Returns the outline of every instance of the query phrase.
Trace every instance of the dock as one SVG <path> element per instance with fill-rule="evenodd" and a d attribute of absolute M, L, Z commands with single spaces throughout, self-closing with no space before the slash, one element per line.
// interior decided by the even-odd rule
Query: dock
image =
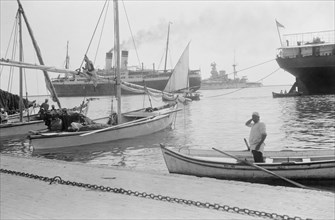
<path fill-rule="evenodd" d="M 1 170 L 0 175 L 1 196 L 0 219 L 277 219 L 280 215 L 300 219 L 335 219 L 335 197 L 333 192 L 310 190 L 298 188 L 258 184 L 181 175 L 139 171 L 100 165 L 92 165 L 76 162 L 70 162 L 33 157 L 24 157 L 9 155 L 0 155 Z"/>

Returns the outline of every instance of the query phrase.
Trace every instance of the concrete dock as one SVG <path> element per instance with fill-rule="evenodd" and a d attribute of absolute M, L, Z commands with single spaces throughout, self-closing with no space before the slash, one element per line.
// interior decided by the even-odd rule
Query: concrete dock
<path fill-rule="evenodd" d="M 316 219 L 335 219 L 335 194 L 330 192 L 278 186 L 272 186 L 233 181 L 219 180 L 207 178 L 201 178 L 190 176 L 166 174 L 129 170 L 119 168 L 84 164 L 75 162 L 68 162 L 38 158 L 29 158 L 14 156 L 0 155 L 1 173 L 0 219 L 264 219 L 264 217 L 246 214 L 247 210 L 253 210 L 268 213 L 273 213 L 283 216 Z M 62 180 L 93 185 L 115 188 L 121 188 L 127 191 L 153 194 L 155 198 L 145 198 L 124 193 L 117 193 L 57 183 L 51 183 L 32 178 L 4 173 L 3 169 L 52 178 L 58 175 Z M 229 207 L 235 207 L 241 212 L 218 210 L 214 208 L 207 208 L 167 201 L 158 197 L 158 195 Z"/>

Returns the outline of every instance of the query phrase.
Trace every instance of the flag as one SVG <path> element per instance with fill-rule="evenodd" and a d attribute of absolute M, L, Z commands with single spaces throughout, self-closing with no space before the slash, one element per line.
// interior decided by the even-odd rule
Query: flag
<path fill-rule="evenodd" d="M 276 23 L 277 27 L 285 28 L 284 25 L 280 24 L 276 19 Z"/>

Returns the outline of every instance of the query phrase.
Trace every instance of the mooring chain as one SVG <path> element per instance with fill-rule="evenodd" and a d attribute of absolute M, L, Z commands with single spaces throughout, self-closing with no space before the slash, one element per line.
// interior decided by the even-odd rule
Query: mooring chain
<path fill-rule="evenodd" d="M 290 217 L 287 215 L 281 215 L 274 213 L 270 213 L 259 211 L 252 210 L 244 208 L 233 207 L 226 205 L 214 204 L 206 202 L 195 201 L 154 194 L 152 193 L 141 192 L 123 189 L 124 188 L 116 188 L 108 187 L 100 185 L 82 183 L 73 181 L 67 181 L 63 180 L 60 176 L 56 176 L 52 178 L 21 172 L 4 169 L 0 169 L 0 173 L 10 174 L 40 180 L 45 182 L 49 182 L 49 184 L 56 183 L 64 185 L 68 185 L 80 187 L 97 190 L 105 192 L 110 192 L 139 197 L 157 200 L 188 205 L 204 208 L 215 209 L 215 210 L 228 212 L 247 215 L 251 216 L 255 216 L 272 219 L 279 220 L 304 220 L 300 217 Z M 311 220 L 310 218 L 305 220 Z"/>

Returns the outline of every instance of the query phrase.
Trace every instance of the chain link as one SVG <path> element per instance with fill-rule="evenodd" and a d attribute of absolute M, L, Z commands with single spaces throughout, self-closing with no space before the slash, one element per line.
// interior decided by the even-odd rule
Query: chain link
<path fill-rule="evenodd" d="M 266 212 L 247 209 L 245 208 L 233 207 L 226 205 L 214 204 L 206 202 L 195 201 L 154 194 L 152 193 L 141 192 L 123 189 L 124 188 L 115 188 L 107 187 L 100 185 L 100 186 L 93 184 L 80 183 L 73 181 L 67 181 L 63 180 L 60 176 L 56 176 L 52 178 L 21 172 L 4 169 L 0 169 L 0 173 L 9 174 L 19 176 L 26 177 L 47 182 L 50 184 L 56 183 L 64 185 L 68 185 L 97 190 L 105 192 L 110 192 L 133 196 L 163 201 L 182 204 L 204 208 L 213 209 L 220 211 L 222 211 L 240 214 L 259 217 L 278 220 L 304 220 L 300 217 L 290 217 L 287 215 L 280 215 L 276 213 L 268 213 Z M 310 218 L 305 220 L 311 220 Z"/>

